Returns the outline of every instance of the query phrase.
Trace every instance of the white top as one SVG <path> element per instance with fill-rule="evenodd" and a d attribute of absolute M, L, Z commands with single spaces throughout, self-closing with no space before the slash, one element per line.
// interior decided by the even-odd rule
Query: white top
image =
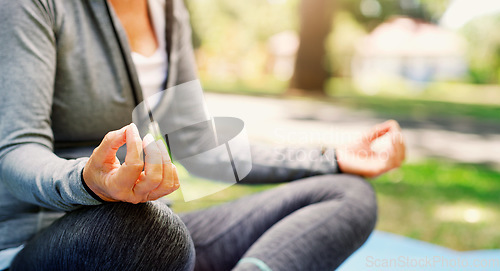
<path fill-rule="evenodd" d="M 135 65 L 138 76 L 139 82 L 142 88 L 144 99 L 146 99 L 163 90 L 163 86 L 166 80 L 168 65 L 168 61 L 166 49 L 165 24 L 165 0 L 148 0 L 149 11 L 158 44 L 159 45 L 156 51 L 153 55 L 147 57 L 135 52 L 131 52 L 132 59 Z M 158 99 L 148 99 L 149 106 L 153 107 L 158 103 Z M 155 98 L 161 97 L 161 95 L 156 95 Z"/>

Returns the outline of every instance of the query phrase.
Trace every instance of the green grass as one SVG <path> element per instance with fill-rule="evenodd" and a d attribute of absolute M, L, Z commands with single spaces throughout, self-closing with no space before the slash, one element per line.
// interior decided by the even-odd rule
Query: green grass
<path fill-rule="evenodd" d="M 429 160 L 421 163 L 405 165 L 400 169 L 385 175 L 374 181 L 374 186 L 377 192 L 379 203 L 379 218 L 378 229 L 404 235 L 459 250 L 468 250 L 500 248 L 500 233 L 497 221 L 500 221 L 500 173 L 487 167 L 478 165 L 453 163 L 444 161 Z"/>
<path fill-rule="evenodd" d="M 500 172 L 479 165 L 461 164 L 437 160 L 428 160 L 420 163 L 403 165 L 401 169 L 392 172 L 372 181 L 378 197 L 379 205 L 379 218 L 377 229 L 391 232 L 426 241 L 458 250 L 467 250 L 500 248 L 500 233 L 497 221 L 500 221 Z M 234 185 L 224 190 L 199 200 L 188 202 L 183 202 L 181 193 L 177 192 L 171 196 L 175 202 L 173 209 L 178 212 L 190 211 L 219 204 L 250 194 L 272 188 L 275 185 Z M 199 183 L 199 189 L 205 189 L 216 184 Z M 185 174 L 182 178 L 188 178 Z"/>

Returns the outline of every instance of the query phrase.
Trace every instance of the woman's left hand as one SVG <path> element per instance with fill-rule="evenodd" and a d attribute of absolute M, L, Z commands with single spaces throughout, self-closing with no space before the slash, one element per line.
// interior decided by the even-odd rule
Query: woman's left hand
<path fill-rule="evenodd" d="M 377 125 L 365 136 L 363 136 L 356 142 L 337 149 L 338 166 L 342 172 L 367 177 L 375 177 L 400 166 L 405 158 L 405 146 L 400 127 L 396 121 L 392 120 Z M 389 146 L 383 149 L 375 151 L 372 148 L 373 141 L 385 135 L 391 138 Z"/>

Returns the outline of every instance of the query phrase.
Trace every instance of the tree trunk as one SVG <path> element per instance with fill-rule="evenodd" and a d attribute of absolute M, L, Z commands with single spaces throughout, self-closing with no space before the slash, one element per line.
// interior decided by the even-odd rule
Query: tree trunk
<path fill-rule="evenodd" d="M 314 95 L 325 95 L 324 86 L 329 75 L 326 69 L 326 39 L 331 29 L 334 7 L 333 0 L 302 0 L 300 10 L 301 23 L 300 38 L 300 44 L 296 60 L 294 72 L 291 80 L 289 93 L 311 94 Z"/>

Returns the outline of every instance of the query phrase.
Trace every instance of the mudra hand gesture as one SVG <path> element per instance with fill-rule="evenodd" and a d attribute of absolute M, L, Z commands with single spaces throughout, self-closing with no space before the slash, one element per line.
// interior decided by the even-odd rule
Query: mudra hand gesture
<path fill-rule="evenodd" d="M 337 149 L 338 166 L 342 172 L 367 177 L 375 177 L 392 169 L 399 167 L 405 158 L 405 146 L 399 125 L 394 119 L 377 125 L 370 130 L 369 133 L 353 143 Z M 371 148 L 374 141 L 385 135 L 390 137 L 390 144 L 383 149 L 375 151 Z"/>
<path fill-rule="evenodd" d="M 154 141 L 154 137 L 149 134 L 141 140 L 138 130 L 135 124 L 131 124 L 119 130 L 110 132 L 106 135 L 101 143 L 94 151 L 87 163 L 83 171 L 83 178 L 88 187 L 98 196 L 104 201 L 115 202 L 121 201 L 135 204 L 155 200 L 171 193 L 179 188 L 179 181 L 176 167 L 172 163 L 165 145 L 162 140 Z M 127 147 L 127 152 L 125 160 L 122 165 L 116 156 L 117 150 L 125 143 Z M 143 161 L 141 156 L 144 149 L 145 159 Z"/>

